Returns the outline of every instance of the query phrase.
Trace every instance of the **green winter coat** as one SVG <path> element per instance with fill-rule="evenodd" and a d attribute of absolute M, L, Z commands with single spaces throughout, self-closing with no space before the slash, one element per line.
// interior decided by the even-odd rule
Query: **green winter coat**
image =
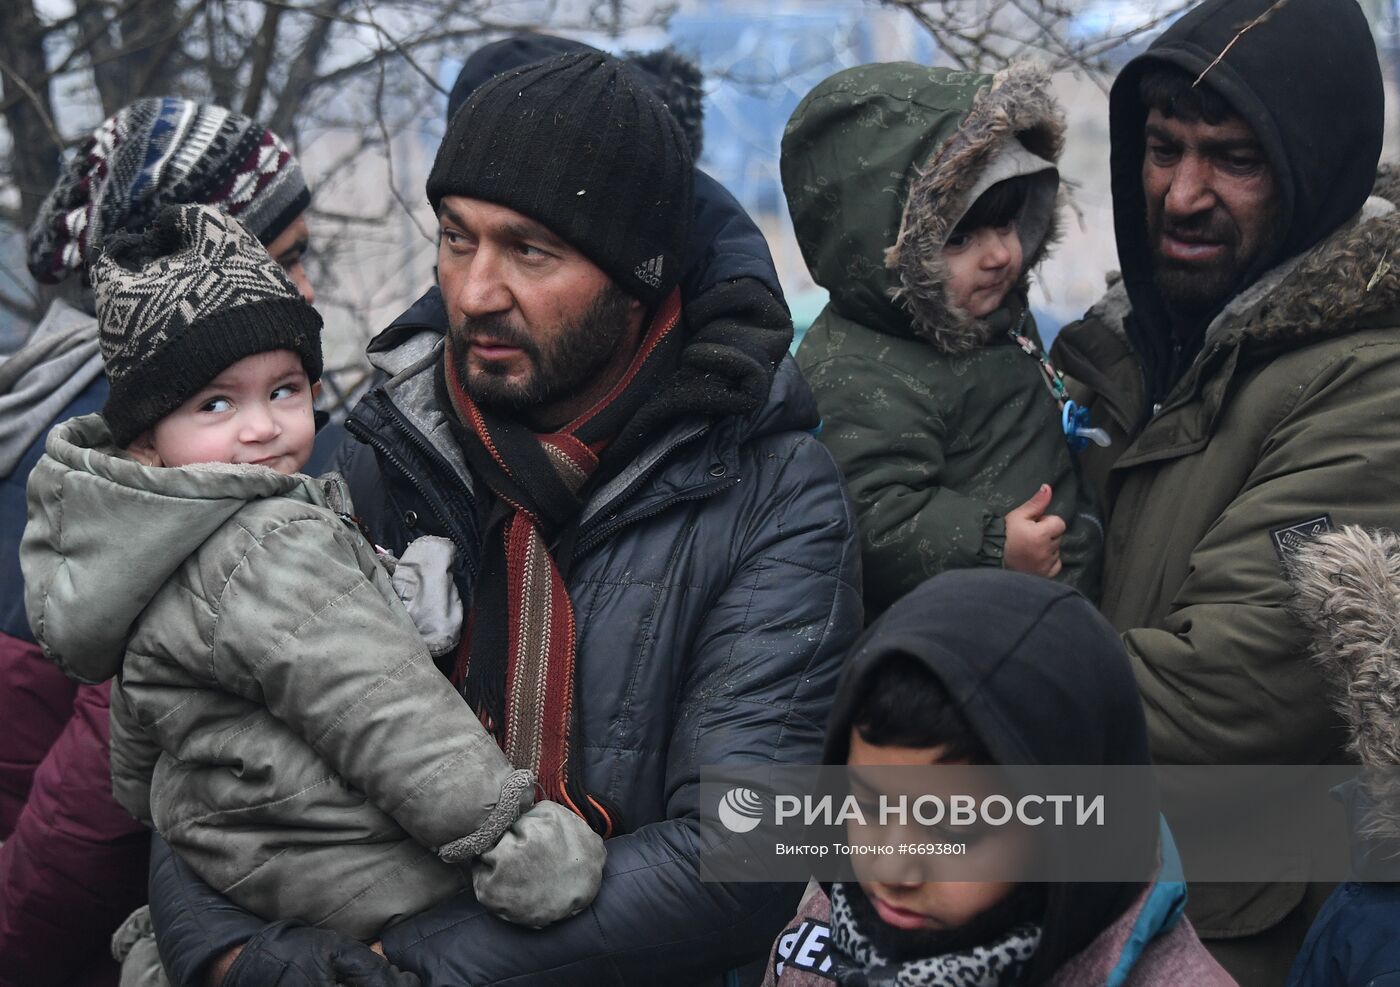
<path fill-rule="evenodd" d="M 46 656 L 73 678 L 97 683 L 121 674 L 111 693 L 113 794 L 134 816 L 150 823 L 207 883 L 262 916 L 324 926 L 365 939 L 474 883 L 472 869 L 440 859 L 436 850 L 469 835 L 499 834 L 533 798 L 528 790 L 516 806 L 503 803 L 511 765 L 448 680 L 438 671 L 373 546 L 342 517 L 352 509 L 342 480 L 282 474 L 262 467 L 210 464 L 172 469 L 146 467 L 118 452 L 100 415 L 89 415 L 55 427 L 28 482 L 29 520 L 21 545 L 28 617 Z M 506 914 L 527 891 L 576 910 L 591 899 L 601 867 L 602 845 L 575 816 L 548 802 L 524 814 L 477 869 L 477 893 Z M 520 875 L 552 858 L 558 877 L 513 890 L 494 886 L 504 870 Z M 594 870 L 564 867 L 577 851 L 596 854 Z M 572 824 L 545 826 L 541 810 L 567 818 Z M 528 859 L 518 849 L 525 834 L 533 837 Z M 548 846 L 536 830 L 551 829 Z"/>
<path fill-rule="evenodd" d="M 1307 636 L 1287 610 L 1291 590 L 1285 573 L 1295 547 L 1314 533 L 1347 524 L 1394 529 L 1400 522 L 1400 215 L 1371 193 L 1384 132 L 1382 76 L 1370 27 L 1356 3 L 1301 0 L 1275 6 L 1241 38 L 1239 3 L 1210 0 L 1193 8 L 1120 71 L 1109 98 L 1110 177 L 1121 280 L 1081 323 L 1062 330 L 1053 355 L 1115 444 L 1084 454 L 1085 475 L 1102 488 L 1107 515 L 1103 612 L 1122 633 L 1143 697 L 1154 761 L 1175 764 L 1312 764 L 1339 758 L 1347 736 L 1308 652 Z M 1243 286 L 1202 326 L 1174 320 L 1155 278 L 1155 249 L 1146 226 L 1144 72 L 1169 65 L 1214 89 L 1252 129 L 1268 162 L 1277 226 L 1237 277 Z M 1317 892 L 1301 884 L 1242 885 L 1193 883 L 1187 912 L 1204 939 L 1244 938 L 1274 928 L 1272 935 L 1239 946 L 1263 982 L 1281 982 Z M 1306 877 L 1308 847 L 1295 847 L 1300 875 Z M 1301 902 L 1303 912 L 1274 929 Z"/>
<path fill-rule="evenodd" d="M 802 101 L 786 128 L 782 150 L 782 176 L 796 235 L 813 278 L 831 294 L 796 355 L 824 416 L 821 436 L 845 474 L 860 519 L 867 621 L 924 579 L 950 568 L 1001 565 L 1005 539 L 1004 516 L 1049 482 L 1056 491 L 1050 511 L 1066 520 L 1061 578 L 1095 596 L 1102 536 L 1098 518 L 1081 485 L 1039 362 L 1012 342 L 1006 330 L 1014 324 L 1036 339 L 1026 306 L 1024 276 L 1002 311 L 976 321 L 950 303 L 941 246 L 967 208 L 992 181 L 1037 170 L 1050 181 L 1038 183 L 1018 224 L 1028 271 L 1055 237 L 1055 178 L 1047 168 L 1059 155 L 1064 128 L 1043 71 L 1021 64 L 994 77 L 901 63 L 860 66 L 827 79 Z"/>
<path fill-rule="evenodd" d="M 1341 229 L 1316 247 L 1271 272 L 1232 302 L 1210 327 L 1201 356 L 1155 411 L 1147 403 L 1139 364 L 1122 323 L 1129 308 L 1121 281 L 1082 321 L 1063 330 L 1054 355 L 1099 424 L 1115 435 L 1114 447 L 1085 455 L 1086 470 L 1102 484 L 1109 512 L 1102 609 L 1124 636 L 1144 701 L 1155 760 L 1178 764 L 1316 763 L 1337 759 L 1347 738 L 1318 672 L 1308 659 L 1306 635 L 1285 609 L 1291 593 L 1285 567 L 1291 547 L 1314 532 L 1350 524 L 1390 529 L 1400 524 L 1400 267 L 1400 214 L 1390 212 Z M 1191 919 L 1206 937 L 1232 937 L 1268 929 L 1303 898 L 1302 884 L 1243 890 L 1225 884 L 1192 887 Z"/>

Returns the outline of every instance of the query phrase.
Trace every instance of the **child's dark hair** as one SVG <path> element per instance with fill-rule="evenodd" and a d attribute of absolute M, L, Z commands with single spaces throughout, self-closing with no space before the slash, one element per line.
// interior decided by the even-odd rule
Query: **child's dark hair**
<path fill-rule="evenodd" d="M 1019 217 L 1029 195 L 1032 176 L 1024 175 L 1006 179 L 994 184 L 981 194 L 959 221 L 950 235 L 966 234 L 975 230 L 990 227 L 1003 227 Z"/>
<path fill-rule="evenodd" d="M 1143 106 L 1149 111 L 1155 109 L 1165 117 L 1178 119 L 1191 123 L 1202 121 L 1215 127 L 1236 114 L 1223 97 L 1208 85 L 1197 86 L 1193 75 L 1178 67 L 1166 64 L 1153 66 L 1143 71 L 1138 83 L 1139 95 Z"/>
<path fill-rule="evenodd" d="M 886 657 L 865 679 L 852 724 L 865 742 L 877 746 L 922 748 L 945 747 L 944 760 L 989 764 L 993 759 L 953 702 L 945 687 L 923 663 L 906 653 Z"/>

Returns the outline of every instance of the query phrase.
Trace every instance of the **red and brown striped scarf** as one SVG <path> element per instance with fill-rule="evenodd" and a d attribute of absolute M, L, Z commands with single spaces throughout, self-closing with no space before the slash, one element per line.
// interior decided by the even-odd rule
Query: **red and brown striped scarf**
<path fill-rule="evenodd" d="M 615 827 L 611 812 L 579 785 L 572 741 L 576 631 L 573 605 L 552 547 L 571 539 L 585 500 L 579 494 L 598 469 L 604 450 L 675 364 L 681 303 L 677 290 L 660 307 L 624 376 L 594 407 L 554 433 L 540 434 L 479 408 L 462 385 L 444 347 L 444 386 L 461 428 L 458 436 L 474 474 L 493 491 L 497 503 L 484 537 L 483 558 L 454 677 L 516 768 L 533 769 L 546 797 L 570 807 L 607 838 Z"/>

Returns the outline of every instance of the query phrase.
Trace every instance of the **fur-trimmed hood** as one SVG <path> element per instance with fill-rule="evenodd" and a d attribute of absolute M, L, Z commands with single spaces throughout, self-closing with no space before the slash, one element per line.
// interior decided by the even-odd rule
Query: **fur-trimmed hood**
<path fill-rule="evenodd" d="M 1393 777 L 1400 768 L 1400 534 L 1387 530 L 1371 531 L 1352 525 L 1314 537 L 1301 546 L 1292 560 L 1289 574 L 1295 593 L 1289 608 L 1311 635 L 1313 655 L 1328 680 L 1334 705 L 1351 733 L 1348 748 L 1363 764 L 1364 810 L 1356 820 L 1361 838 L 1400 838 L 1400 795 Z M 1365 767 L 1387 769 L 1368 776 Z"/>
<path fill-rule="evenodd" d="M 884 63 L 845 70 L 824 81 L 806 96 L 786 125 L 780 167 L 797 238 L 814 279 L 831 293 L 831 303 L 844 317 L 887 333 L 920 336 L 945 353 L 960 353 L 985 344 L 994 330 L 951 305 L 946 292 L 947 270 L 940 253 L 949 234 L 979 195 L 994 182 L 1017 175 L 1046 174 L 1022 215 L 1023 275 L 1042 259 L 1058 233 L 1055 164 L 1063 147 L 1064 121 L 1050 92 L 1048 71 L 1031 63 L 1019 63 L 992 76 L 904 63 Z"/>
<path fill-rule="evenodd" d="M 1353 525 L 1309 539 L 1299 547 L 1289 568 L 1295 595 L 1290 608 L 1312 635 L 1315 657 L 1336 691 L 1336 705 L 1352 733 L 1349 748 L 1365 764 L 1400 765 L 1400 535 L 1392 531 L 1370 531 Z"/>

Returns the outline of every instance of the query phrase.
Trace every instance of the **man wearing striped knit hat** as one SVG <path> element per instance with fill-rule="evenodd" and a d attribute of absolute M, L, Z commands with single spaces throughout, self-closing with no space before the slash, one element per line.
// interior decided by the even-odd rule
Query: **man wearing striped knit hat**
<path fill-rule="evenodd" d="M 103 122 L 67 161 L 28 234 L 28 266 L 35 279 L 48 285 L 79 279 L 78 302 L 54 301 L 24 348 L 0 362 L 0 586 L 0 904 L 0 985 L 117 984 L 117 968 L 108 954 L 112 930 L 145 899 L 148 832 L 113 800 L 109 781 L 108 686 L 78 686 L 41 657 L 25 615 L 17 548 L 25 521 L 25 485 L 53 424 L 100 409 L 108 396 L 86 271 L 113 233 L 145 229 L 166 204 L 207 203 L 238 219 L 263 244 L 308 302 L 315 297 L 301 261 L 309 239 L 304 213 L 311 197 L 297 160 L 279 137 L 244 115 L 215 106 L 170 97 L 137 100 Z"/>

